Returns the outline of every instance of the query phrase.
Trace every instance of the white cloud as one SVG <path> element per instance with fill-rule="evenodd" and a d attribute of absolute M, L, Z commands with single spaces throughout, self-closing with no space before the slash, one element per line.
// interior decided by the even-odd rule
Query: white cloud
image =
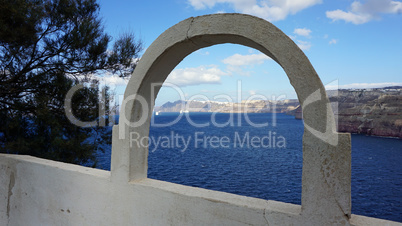
<path fill-rule="evenodd" d="M 264 61 L 272 59 L 264 54 L 260 53 L 261 54 L 253 54 L 247 55 L 235 54 L 229 57 L 225 58 L 222 62 L 225 64 L 233 66 L 243 66 L 260 64 L 264 63 Z"/>
<path fill-rule="evenodd" d="M 205 56 L 206 56 L 210 54 L 210 52 L 208 51 L 206 51 L 202 49 L 196 51 L 194 52 L 200 55 Z"/>
<path fill-rule="evenodd" d="M 363 5 L 360 1 L 355 1 L 351 4 L 349 12 L 344 11 L 339 9 L 331 11 L 326 11 L 326 16 L 333 21 L 341 20 L 352 23 L 357 25 L 366 23 L 374 19 L 379 19 L 381 14 L 402 14 L 402 2 L 398 1 L 386 0 L 367 0 Z"/>
<path fill-rule="evenodd" d="M 296 40 L 297 37 L 292 35 L 289 35 L 287 36 L 293 40 Z"/>
<path fill-rule="evenodd" d="M 262 0 L 258 1 L 254 0 L 188 0 L 189 4 L 195 8 L 193 9 L 199 10 L 207 8 L 213 8 L 217 4 L 229 4 L 237 12 L 239 12 L 254 15 L 265 19 L 271 21 L 276 21 L 285 19 L 289 14 L 294 14 L 305 9 L 313 6 L 322 2 L 322 0 Z"/>
<path fill-rule="evenodd" d="M 310 37 L 310 33 L 313 32 L 309 29 L 305 28 L 296 28 L 293 33 L 297 34 L 297 35 L 306 37 Z"/>
<path fill-rule="evenodd" d="M 338 40 L 336 39 L 331 39 L 329 42 L 330 46 L 332 44 L 337 44 Z"/>
<path fill-rule="evenodd" d="M 98 80 L 102 83 L 100 84 L 110 86 L 112 87 L 117 86 L 125 86 L 128 84 L 129 78 L 130 77 L 124 78 L 122 78 L 115 74 L 109 73 L 111 72 L 107 72 L 102 76 L 97 76 Z"/>
<path fill-rule="evenodd" d="M 311 43 L 306 41 L 296 40 L 297 43 L 296 43 L 301 50 L 306 51 L 310 49 L 311 47 Z"/>
<path fill-rule="evenodd" d="M 366 14 L 359 14 L 351 12 L 346 12 L 338 9 L 338 10 L 331 11 L 327 11 L 326 14 L 326 16 L 334 21 L 341 20 L 343 20 L 347 22 L 350 22 L 357 25 L 360 24 L 366 23 L 372 19 L 370 15 Z"/>
<path fill-rule="evenodd" d="M 258 54 L 251 54 L 247 55 L 235 54 L 224 59 L 222 62 L 227 65 L 227 71 L 231 74 L 235 73 L 236 74 L 246 76 L 250 76 L 252 71 L 246 70 L 243 69 L 249 69 L 253 67 L 254 65 L 263 64 L 266 60 L 270 60 L 272 59 L 264 54 L 260 53 Z"/>
<path fill-rule="evenodd" d="M 249 94 L 252 95 L 256 95 L 257 92 L 254 90 L 249 90 Z"/>
<path fill-rule="evenodd" d="M 289 36 L 298 46 L 301 50 L 306 51 L 310 49 L 311 47 L 311 42 L 300 40 L 295 36 L 289 35 Z M 302 36 L 308 38 L 312 37 L 310 35 L 312 31 L 310 29 L 304 28 L 298 28 L 294 29 L 293 33 L 299 36 Z"/>
<path fill-rule="evenodd" d="M 169 75 L 165 82 L 169 82 L 178 86 L 187 86 L 205 84 L 219 84 L 221 81 L 221 76 L 228 75 L 228 74 L 222 71 L 215 65 L 208 66 L 201 66 L 193 68 L 177 69 L 173 70 Z"/>
<path fill-rule="evenodd" d="M 325 89 L 329 90 L 342 89 L 358 89 L 377 88 L 381 88 L 391 86 L 402 86 L 402 83 L 399 83 L 387 82 L 385 83 L 355 83 L 343 85 L 327 85 L 326 84 Z"/>

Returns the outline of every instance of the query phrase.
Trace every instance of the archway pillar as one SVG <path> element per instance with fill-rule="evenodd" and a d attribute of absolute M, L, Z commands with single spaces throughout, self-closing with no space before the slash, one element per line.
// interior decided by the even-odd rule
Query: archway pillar
<path fill-rule="evenodd" d="M 336 146 L 331 145 L 318 138 L 305 129 L 303 137 L 303 161 L 302 184 L 302 214 L 312 217 L 332 216 L 334 219 L 340 219 L 344 222 L 350 218 L 351 214 L 351 188 L 350 184 L 351 176 L 351 141 L 350 134 L 345 134 L 335 133 L 338 140 Z"/>

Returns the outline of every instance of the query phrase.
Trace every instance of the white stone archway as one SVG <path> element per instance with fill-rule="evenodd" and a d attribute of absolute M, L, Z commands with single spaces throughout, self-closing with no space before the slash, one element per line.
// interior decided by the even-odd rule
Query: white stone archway
<path fill-rule="evenodd" d="M 257 49 L 273 59 L 283 68 L 296 92 L 303 109 L 305 129 L 303 138 L 302 208 L 299 218 L 306 222 L 315 222 L 339 224 L 347 224 L 351 214 L 351 151 L 349 134 L 339 134 L 335 132 L 335 124 L 332 112 L 323 84 L 306 56 L 294 42 L 280 30 L 270 23 L 262 19 L 248 15 L 238 14 L 216 14 L 187 19 L 168 29 L 156 39 L 143 55 L 129 82 L 125 92 L 124 97 L 127 102 L 121 110 L 119 125 L 114 127 L 113 132 L 111 176 L 112 183 L 125 183 L 146 178 L 148 165 L 148 150 L 144 147 L 130 147 L 129 134 L 134 131 L 144 137 L 148 136 L 152 111 L 156 95 L 151 95 L 152 84 L 163 82 L 169 74 L 185 57 L 198 49 L 218 44 L 227 43 L 239 44 Z M 126 121 L 135 122 L 142 121 L 139 125 L 131 126 Z"/>

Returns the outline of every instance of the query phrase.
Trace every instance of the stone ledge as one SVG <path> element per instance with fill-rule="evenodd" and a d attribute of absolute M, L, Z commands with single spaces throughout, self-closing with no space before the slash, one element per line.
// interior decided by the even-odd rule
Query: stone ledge
<path fill-rule="evenodd" d="M 42 205 L 61 206 L 62 212 L 42 213 L 41 221 L 32 221 L 39 223 L 58 222 L 59 220 L 69 225 L 79 222 L 92 222 L 97 213 L 102 212 L 108 220 L 100 224 L 130 222 L 120 219 L 116 220 L 113 215 L 121 216 L 119 212 L 126 207 L 128 212 L 132 214 L 134 219 L 143 222 L 164 222 L 171 221 L 177 223 L 182 222 L 234 224 L 243 225 L 250 223 L 263 225 L 268 223 L 273 225 L 297 223 L 301 210 L 301 206 L 292 204 L 243 196 L 222 192 L 187 186 L 151 179 L 143 179 L 124 184 L 113 185 L 110 181 L 110 172 L 76 165 L 47 160 L 29 156 L 0 154 L 0 167 L 7 169 L 0 179 L 0 196 L 7 200 L 10 175 L 15 175 L 15 183 L 10 201 L 15 208 L 10 208 L 8 213 L 1 205 L 0 212 L 0 223 L 8 222 L 27 223 L 31 215 L 48 207 Z M 351 214 L 350 225 L 402 225 L 401 223 Z M 187 219 L 171 219 L 172 216 L 165 217 L 163 206 L 172 208 L 167 211 L 174 216 L 178 216 L 184 211 L 189 211 Z M 160 220 L 151 218 L 147 210 L 142 220 L 135 217 L 143 216 L 144 212 L 137 208 L 153 209 L 152 217 L 161 216 Z M 64 215 L 68 209 L 72 216 L 74 210 L 82 213 L 64 219 Z M 50 192 L 59 192 L 61 188 L 70 187 L 65 194 L 50 194 Z M 53 203 L 48 203 L 43 197 L 60 197 Z M 158 197 L 148 200 L 142 200 L 143 197 Z M 28 184 L 35 187 L 20 187 Z M 81 183 L 76 189 L 79 191 L 74 191 L 74 187 Z M 44 184 L 39 181 L 47 181 L 48 184 Z M 81 187 L 89 188 L 85 192 Z M 212 219 L 203 219 L 207 215 Z M 136 209 L 140 214 L 133 214 Z M 64 178 L 59 181 L 55 181 L 60 177 Z M 88 196 L 88 200 L 81 200 Z M 26 175 L 26 178 L 17 178 Z M 32 212 L 27 211 L 29 206 Z M 50 187 L 53 183 L 55 188 Z M 147 203 L 144 207 L 142 203 Z M 116 209 L 116 212 L 110 211 Z"/>

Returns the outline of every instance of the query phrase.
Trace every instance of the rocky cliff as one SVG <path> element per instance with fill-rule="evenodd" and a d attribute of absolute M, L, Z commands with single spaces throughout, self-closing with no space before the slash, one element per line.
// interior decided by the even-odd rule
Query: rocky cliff
<path fill-rule="evenodd" d="M 240 113 L 244 112 L 251 113 L 289 113 L 295 110 L 299 105 L 298 100 L 292 99 L 294 100 L 273 101 L 257 100 L 247 101 L 243 101 L 240 103 L 223 102 L 209 101 L 182 101 L 168 102 L 159 107 L 155 107 L 155 111 L 164 112 L 178 112 L 182 111 L 197 112 L 210 112 L 233 113 Z"/>
<path fill-rule="evenodd" d="M 327 91 L 337 121 L 338 131 L 388 137 L 397 137 L 402 138 L 402 87 L 388 87 L 376 89 L 361 89 L 347 90 Z M 168 102 L 159 107 L 155 107 L 155 111 L 164 112 L 178 112 L 182 111 L 197 112 L 208 112 L 239 113 L 243 112 L 252 113 L 284 113 L 294 115 L 296 119 L 302 119 L 302 110 L 297 100 L 270 101 L 260 100 L 244 101 L 240 103 L 195 101 L 184 101 Z"/>
<path fill-rule="evenodd" d="M 386 88 L 382 89 L 341 90 L 339 90 L 337 95 L 330 97 L 330 101 L 333 102 L 333 106 L 335 117 L 338 117 L 337 124 L 339 132 L 347 132 L 379 136 L 392 137 L 397 137 L 402 138 L 402 87 L 393 87 L 390 89 Z M 336 108 L 336 103 L 338 103 L 338 107 Z"/>

